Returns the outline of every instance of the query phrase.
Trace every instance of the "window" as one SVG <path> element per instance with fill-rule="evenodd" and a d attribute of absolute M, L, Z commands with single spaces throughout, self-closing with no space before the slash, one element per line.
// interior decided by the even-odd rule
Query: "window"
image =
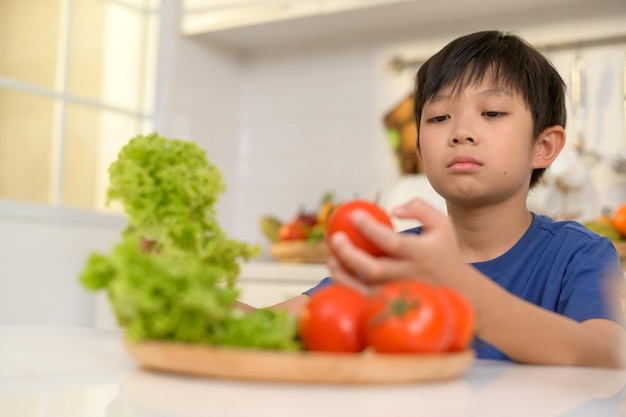
<path fill-rule="evenodd" d="M 1 0 L 0 5 L 0 88 L 0 199 L 4 199 L 99 211 L 112 211 L 105 204 L 109 165 L 114 161 L 120 148 L 133 136 L 154 131 L 154 113 L 159 0 Z"/>

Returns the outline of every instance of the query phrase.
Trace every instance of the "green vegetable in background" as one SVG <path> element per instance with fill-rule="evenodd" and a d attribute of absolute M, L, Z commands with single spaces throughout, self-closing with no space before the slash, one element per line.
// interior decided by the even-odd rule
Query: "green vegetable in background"
<path fill-rule="evenodd" d="M 173 340 L 185 342 L 291 350 L 301 348 L 296 336 L 296 319 L 283 311 L 261 310 L 245 314 L 232 307 L 240 292 L 235 286 L 241 260 L 249 260 L 260 252 L 259 247 L 228 238 L 218 225 L 214 205 L 226 186 L 218 169 L 209 162 L 204 151 L 194 143 L 160 137 L 156 134 L 135 137 L 121 150 L 117 160 L 109 167 L 110 181 L 108 200 L 120 200 L 128 217 L 128 226 L 109 256 L 92 252 L 80 276 L 81 283 L 89 290 L 106 290 L 119 324 L 126 329 L 126 335 L 132 342 L 147 339 Z"/>

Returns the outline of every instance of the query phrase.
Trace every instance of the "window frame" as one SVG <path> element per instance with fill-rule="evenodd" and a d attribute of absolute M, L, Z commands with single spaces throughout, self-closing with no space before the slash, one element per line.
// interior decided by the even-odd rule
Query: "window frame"
<path fill-rule="evenodd" d="M 156 82 L 153 107 L 153 112 L 136 111 L 68 93 L 68 80 L 70 61 L 69 51 L 70 43 L 71 15 L 73 0 L 61 0 L 61 17 L 59 27 L 60 34 L 59 38 L 60 46 L 57 58 L 57 78 L 55 88 L 48 88 L 11 78 L 0 76 L 0 87 L 14 91 L 54 100 L 55 106 L 52 135 L 53 139 L 52 162 L 53 168 L 51 201 L 47 203 L 39 203 L 0 198 L 0 221 L 31 221 L 60 224 L 87 224 L 106 227 L 120 228 L 125 222 L 125 216 L 121 214 L 103 212 L 92 209 L 73 208 L 62 205 L 63 185 L 63 165 L 64 161 L 67 106 L 76 104 L 99 110 L 110 111 L 135 118 L 141 123 L 150 122 L 157 131 L 162 122 L 157 115 L 162 115 L 159 87 L 162 83 L 159 63 L 163 62 L 163 32 L 169 28 L 164 22 L 171 22 L 175 10 L 168 6 L 169 1 L 162 1 L 158 7 L 151 6 L 145 7 L 133 5 L 119 0 L 101 0 L 101 1 L 129 9 L 142 14 L 146 17 L 157 16 L 159 20 L 156 43 Z"/>

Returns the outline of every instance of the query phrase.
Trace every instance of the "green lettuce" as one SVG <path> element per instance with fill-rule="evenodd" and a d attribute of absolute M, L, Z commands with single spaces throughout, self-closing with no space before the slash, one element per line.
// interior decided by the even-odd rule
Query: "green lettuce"
<path fill-rule="evenodd" d="M 240 293 L 235 283 L 240 271 L 240 263 L 259 255 L 260 247 L 228 238 L 216 220 L 215 203 L 225 187 L 220 170 L 210 163 L 204 151 L 194 143 L 161 137 L 156 134 L 134 137 L 121 150 L 117 159 L 109 168 L 110 182 L 108 201 L 120 201 L 128 218 L 128 225 L 110 254 L 91 253 L 80 275 L 81 284 L 91 291 L 106 290 L 118 323 L 125 329 L 127 338 L 132 341 L 150 340 L 164 340 L 232 346 L 294 350 L 302 347 L 297 339 L 296 319 L 286 312 L 263 309 L 245 314 L 233 307 Z"/>

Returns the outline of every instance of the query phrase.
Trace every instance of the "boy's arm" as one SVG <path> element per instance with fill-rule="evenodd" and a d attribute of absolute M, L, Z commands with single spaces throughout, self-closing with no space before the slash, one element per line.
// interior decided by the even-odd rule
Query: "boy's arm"
<path fill-rule="evenodd" d="M 268 307 L 267 308 L 275 310 L 285 310 L 292 314 L 297 314 L 303 309 L 305 305 L 308 301 L 310 297 L 304 294 L 301 294 L 294 297 Z M 257 310 L 257 308 L 249 305 L 240 301 L 235 301 L 235 308 L 241 311 L 246 312 L 251 312 Z"/>
<path fill-rule="evenodd" d="M 461 262 L 450 260 L 445 265 L 441 265 L 442 272 L 449 277 L 464 277 L 456 283 L 446 283 L 463 293 L 474 306 L 476 314 L 476 335 L 486 342 L 492 344 L 516 362 L 534 364 L 568 365 L 602 367 L 626 367 L 626 333 L 623 327 L 617 323 L 607 319 L 594 319 L 579 323 L 565 316 L 552 312 L 528 302 L 510 293 L 470 266 Z M 363 288 L 351 274 L 334 261 L 329 264 L 334 280 Z"/>
<path fill-rule="evenodd" d="M 459 273 L 467 274 L 467 288 L 462 289 L 475 307 L 477 316 L 476 326 L 477 336 L 495 346 L 515 361 L 523 363 L 609 367 L 626 367 L 626 332 L 620 324 L 607 319 L 591 319 L 580 323 L 564 316 L 544 309 L 512 295 L 471 267 L 462 271 L 459 267 Z"/>
<path fill-rule="evenodd" d="M 275 310 L 285 310 L 290 313 L 296 315 L 305 307 L 313 293 L 323 287 L 330 284 L 332 281 L 330 277 L 325 277 L 314 287 L 309 289 L 301 294 L 268 307 L 267 308 Z M 240 301 L 236 301 L 235 307 L 244 312 L 248 312 L 256 310 L 256 308 L 244 303 Z"/>
<path fill-rule="evenodd" d="M 309 295 L 301 294 L 294 297 L 273 305 L 267 308 L 278 310 L 285 310 L 294 315 L 298 315 L 300 312 L 308 302 L 310 298 Z"/>

